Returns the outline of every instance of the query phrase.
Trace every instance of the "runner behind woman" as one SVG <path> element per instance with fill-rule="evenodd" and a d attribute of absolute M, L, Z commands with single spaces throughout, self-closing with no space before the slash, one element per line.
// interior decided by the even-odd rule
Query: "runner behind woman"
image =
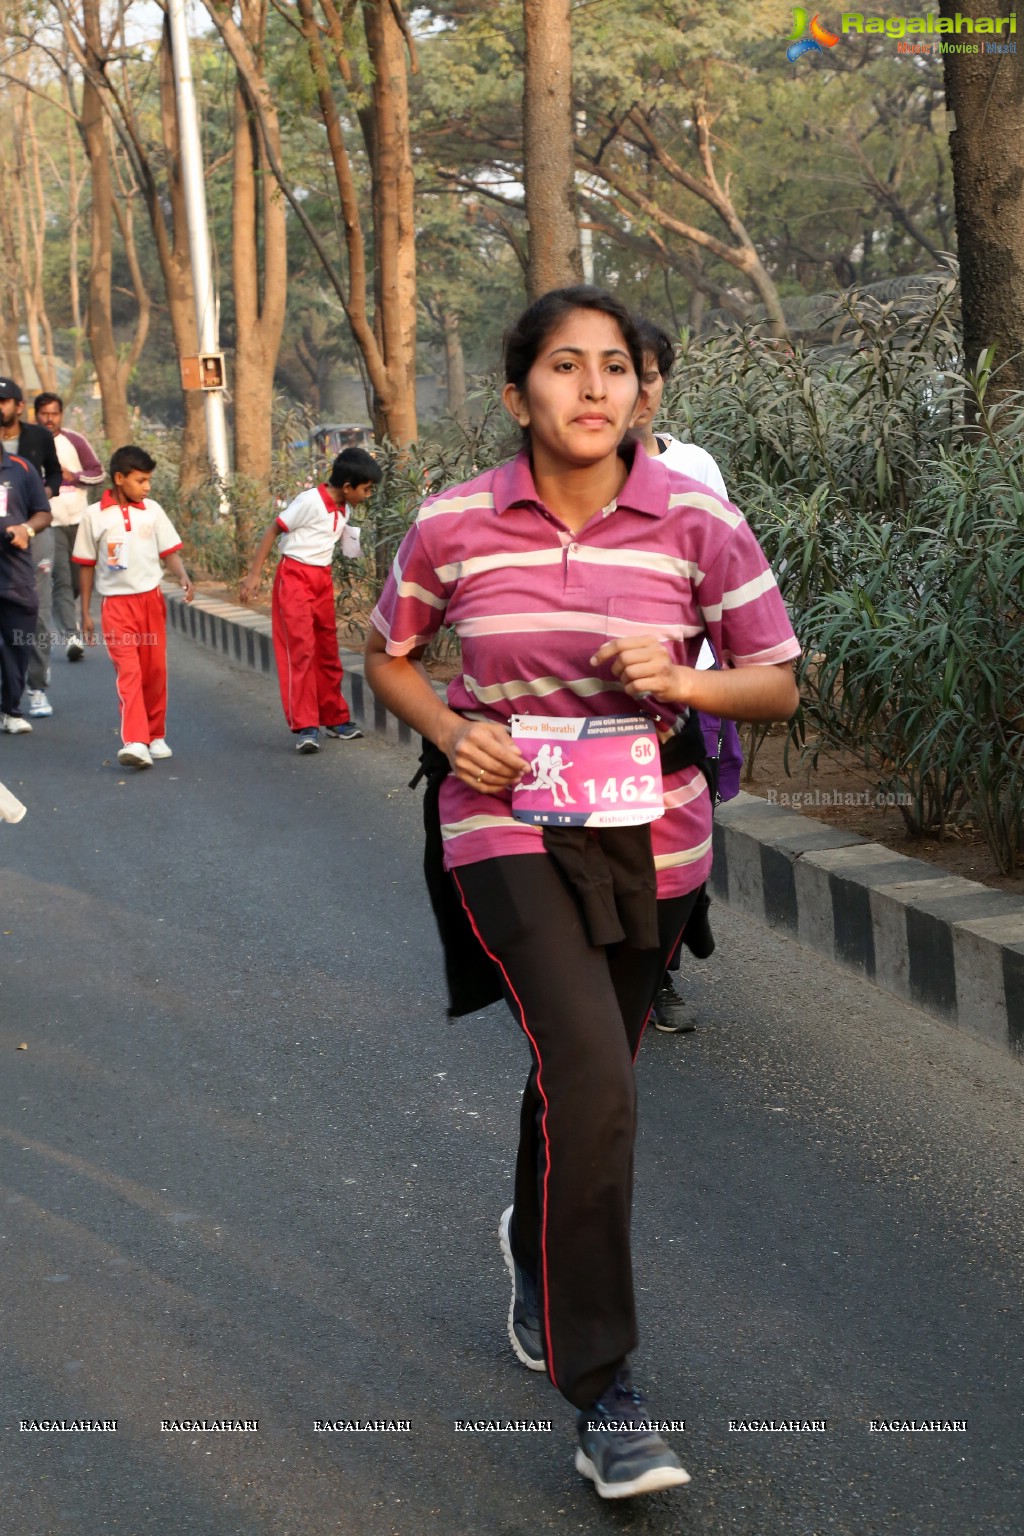
<path fill-rule="evenodd" d="M 654 322 L 642 316 L 637 322 L 643 353 L 643 400 L 631 428 L 646 453 L 665 465 L 708 487 L 728 501 L 728 495 L 721 469 L 710 453 L 693 443 L 681 441 L 662 429 L 655 431 L 654 424 L 660 411 L 664 389 L 676 362 L 676 348 L 670 336 Z M 664 1033 L 679 1034 L 694 1032 L 696 1025 L 672 978 L 680 970 L 681 950 L 684 943 L 704 959 L 713 951 L 714 943 L 707 915 L 708 900 L 706 891 L 700 896 L 694 920 L 671 957 L 654 1003 L 653 1018 L 655 1028 Z M 700 720 L 709 756 L 716 760 L 718 801 L 736 796 L 743 759 L 742 749 L 735 723 L 701 713 Z M 698 669 L 717 665 L 714 653 L 706 640 L 702 644 L 697 663 Z"/>
<path fill-rule="evenodd" d="M 427 501 L 403 543 L 374 616 L 367 652 L 367 677 L 384 704 L 445 753 L 450 770 L 439 790 L 445 861 L 483 946 L 494 959 L 533 1056 L 523 1101 L 513 1203 L 498 1228 L 514 1284 L 508 1332 L 519 1361 L 542 1370 L 577 1410 L 577 1468 L 609 1499 L 685 1484 L 689 1477 L 655 1428 L 631 1379 L 629 1357 L 637 1343 L 630 1240 L 636 1097 L 632 1064 L 664 966 L 711 865 L 711 806 L 706 781 L 696 766 L 665 774 L 665 814 L 648 826 L 615 829 L 635 839 L 626 851 L 581 828 L 575 863 L 603 862 L 612 881 L 638 850 L 650 880 L 646 900 L 619 900 L 610 917 L 587 907 L 569 882 L 574 862 L 544 829 L 512 818 L 512 789 L 528 766 L 506 727 L 515 712 L 564 717 L 648 715 L 666 733 L 691 707 L 735 718 L 786 719 L 798 704 L 791 663 L 799 651 L 770 569 L 741 515 L 624 440 L 640 398 L 641 346 L 628 310 L 609 294 L 583 286 L 550 292 L 528 308 L 506 338 L 504 403 L 525 434 L 517 457 Z M 438 700 L 420 662 L 426 644 L 446 621 L 461 637 L 464 671 Z M 694 670 L 705 629 L 724 664 L 722 672 Z"/>

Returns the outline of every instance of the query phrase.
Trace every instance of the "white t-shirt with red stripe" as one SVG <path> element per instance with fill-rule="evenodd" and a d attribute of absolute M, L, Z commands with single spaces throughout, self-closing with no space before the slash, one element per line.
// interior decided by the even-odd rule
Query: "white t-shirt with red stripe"
<path fill-rule="evenodd" d="M 98 504 L 87 507 L 80 520 L 72 557 L 74 563 L 96 567 L 96 589 L 102 597 L 145 593 L 159 587 L 163 574 L 161 561 L 182 548 L 182 542 L 162 506 L 149 498 L 121 506 L 113 492 L 108 489 Z"/>
<path fill-rule="evenodd" d="M 335 503 L 326 484 L 302 492 L 278 515 L 276 522 L 281 531 L 278 546 L 280 554 L 309 566 L 327 566 L 331 564 L 335 545 L 341 539 L 349 520 L 350 512 L 348 505 Z"/>

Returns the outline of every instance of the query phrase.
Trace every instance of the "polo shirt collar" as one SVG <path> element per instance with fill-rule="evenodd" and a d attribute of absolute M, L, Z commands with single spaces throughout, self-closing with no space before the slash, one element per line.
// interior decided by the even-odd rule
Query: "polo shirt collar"
<path fill-rule="evenodd" d="M 668 476 L 658 460 L 648 455 L 639 443 L 627 442 L 619 449 L 630 466 L 627 479 L 616 499 L 616 506 L 656 517 L 664 516 L 668 512 L 669 490 Z M 513 506 L 526 504 L 541 505 L 534 481 L 528 448 L 523 448 L 514 458 L 505 462 L 496 469 L 492 488 L 495 512 L 500 515 Z"/>
<path fill-rule="evenodd" d="M 103 494 L 100 504 L 101 511 L 112 507 L 116 507 L 120 505 L 116 492 L 108 488 Z M 144 501 L 135 502 L 131 501 L 126 504 L 136 510 L 145 510 L 145 505 Z"/>

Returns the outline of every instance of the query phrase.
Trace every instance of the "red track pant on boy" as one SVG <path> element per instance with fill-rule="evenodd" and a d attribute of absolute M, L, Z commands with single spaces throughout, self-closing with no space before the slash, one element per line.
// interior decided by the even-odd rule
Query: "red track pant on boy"
<path fill-rule="evenodd" d="M 273 586 L 272 603 L 273 638 L 283 710 L 291 731 L 348 722 L 350 714 L 342 693 L 343 672 L 338 651 L 332 570 L 330 566 L 312 566 L 284 556 L 278 564 Z"/>
<path fill-rule="evenodd" d="M 117 691 L 121 706 L 121 734 L 124 742 L 147 744 L 165 735 L 167 690 L 166 673 L 166 609 L 164 599 L 159 587 L 145 593 L 109 596 L 102 600 L 101 621 L 105 643 L 115 669 Z"/>

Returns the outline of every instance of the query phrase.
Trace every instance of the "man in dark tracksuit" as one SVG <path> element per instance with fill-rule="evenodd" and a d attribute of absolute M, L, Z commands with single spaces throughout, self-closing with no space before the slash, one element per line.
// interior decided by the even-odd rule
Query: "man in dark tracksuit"
<path fill-rule="evenodd" d="M 11 735 L 31 732 L 32 726 L 21 716 L 21 700 L 38 617 L 38 602 L 31 546 L 38 534 L 49 527 L 52 517 L 45 488 L 37 470 L 21 457 L 8 454 L 0 440 L 0 729 Z"/>
<path fill-rule="evenodd" d="M 49 498 L 60 494 L 62 474 L 53 436 L 45 426 L 24 423 L 21 419 L 24 408 L 22 388 L 9 377 L 0 377 L 0 431 L 6 451 L 25 460 L 39 471 Z M 38 607 L 37 638 L 29 658 L 27 675 L 28 713 L 40 716 L 53 714 L 45 693 L 49 668 L 52 621 L 52 574 L 54 547 L 52 530 L 47 529 L 32 544 L 31 551 L 35 573 Z"/>

